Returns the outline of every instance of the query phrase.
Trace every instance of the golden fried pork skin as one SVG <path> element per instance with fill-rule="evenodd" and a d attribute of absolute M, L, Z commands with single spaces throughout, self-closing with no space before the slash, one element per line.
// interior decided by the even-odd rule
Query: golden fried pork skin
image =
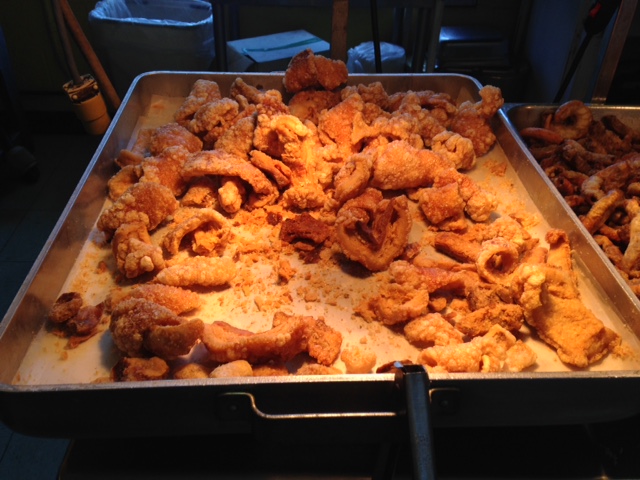
<path fill-rule="evenodd" d="M 571 264 L 569 241 L 565 232 L 553 230 L 546 234 L 547 241 L 551 244 L 547 264 L 526 264 L 518 267 L 514 275 L 513 289 L 518 302 L 523 308 L 526 322 L 532 326 L 546 343 L 555 348 L 560 359 L 567 364 L 579 367 L 586 367 L 602 358 L 620 343 L 620 337 L 601 322 L 582 302 L 573 270 L 566 266 Z"/>
<path fill-rule="evenodd" d="M 429 313 L 411 321 L 404 326 L 404 332 L 407 339 L 413 344 L 417 346 L 424 347 L 436 345 L 456 345 L 464 342 L 464 337 L 462 332 L 457 329 L 439 313 Z"/>
<path fill-rule="evenodd" d="M 180 196 L 184 193 L 187 184 L 181 175 L 182 168 L 190 154 L 188 150 L 181 146 L 169 146 L 155 156 L 147 157 L 140 165 L 141 174 L 139 182 L 151 182 L 160 184 L 169 188 L 175 196 Z"/>
<path fill-rule="evenodd" d="M 160 155 L 165 149 L 172 147 L 181 147 L 191 153 L 202 150 L 203 144 L 200 138 L 199 138 L 184 127 L 176 123 L 170 123 L 161 126 L 153 130 L 150 136 L 148 147 L 152 156 Z"/>
<path fill-rule="evenodd" d="M 348 71 L 346 65 L 341 60 L 332 60 L 322 56 L 316 56 L 311 49 L 306 49 L 296 55 L 292 58 L 286 71 L 283 81 L 285 89 L 290 93 L 295 93 L 308 88 L 314 88 L 321 87 L 326 90 L 333 90 L 346 82 L 348 77 Z"/>
<path fill-rule="evenodd" d="M 115 381 L 121 382 L 128 381 L 146 381 L 167 379 L 169 377 L 170 369 L 169 365 L 162 359 L 157 357 L 147 358 L 131 358 L 125 357 L 118 362 L 112 369 L 112 373 Z"/>
<path fill-rule="evenodd" d="M 177 315 L 196 309 L 201 306 L 202 300 L 199 294 L 190 290 L 178 287 L 159 284 L 146 284 L 139 284 L 127 289 L 114 289 L 110 295 L 110 305 L 111 309 L 116 308 L 119 303 L 130 298 L 142 298 L 160 305 L 169 309 Z"/>
<path fill-rule="evenodd" d="M 253 364 L 266 363 L 272 361 L 288 361 L 300 353 L 307 352 L 320 363 L 324 365 L 330 365 L 337 359 L 341 347 L 342 337 L 340 333 L 327 326 L 323 321 L 304 316 L 287 315 L 278 311 L 274 316 L 273 327 L 267 331 L 256 333 L 234 327 L 226 322 L 218 321 L 206 325 L 202 340 L 213 360 L 221 363 L 225 363 L 237 360 L 245 360 Z"/>
<path fill-rule="evenodd" d="M 379 190 L 369 188 L 362 195 L 346 202 L 339 211 L 336 220 L 337 240 L 343 252 L 349 259 L 359 262 L 371 271 L 378 271 L 386 269 L 392 261 L 402 253 L 407 245 L 412 222 L 408 207 L 407 197 L 403 196 L 385 199 Z"/>
<path fill-rule="evenodd" d="M 517 340 L 511 333 L 498 325 L 494 325 L 485 335 L 478 337 L 467 343 L 428 347 L 419 353 L 418 363 L 425 365 L 430 372 L 484 372 L 521 371 L 535 364 L 537 358 L 534 352 L 521 342 Z"/>
<path fill-rule="evenodd" d="M 288 105 L 290 113 L 304 122 L 308 120 L 317 125 L 319 120 L 319 113 L 336 105 L 340 102 L 340 94 L 337 92 L 311 89 L 298 92 L 290 99 Z"/>
<path fill-rule="evenodd" d="M 142 174 L 142 171 L 139 165 L 126 165 L 109 179 L 107 185 L 109 194 L 109 198 L 113 201 L 115 201 L 124 193 L 137 182 Z"/>
<path fill-rule="evenodd" d="M 130 188 L 115 202 L 100 215 L 96 227 L 110 237 L 121 224 L 125 223 L 140 222 L 144 224 L 148 231 L 155 229 L 169 215 L 178 208 L 178 203 L 170 189 L 165 186 L 154 183 L 137 183 Z"/>
<path fill-rule="evenodd" d="M 307 251 L 311 251 L 324 243 L 331 233 L 331 229 L 327 224 L 305 212 L 293 218 L 285 220 L 282 225 L 279 238 L 300 250 Z"/>
<path fill-rule="evenodd" d="M 203 322 L 198 319 L 186 319 L 175 314 L 171 310 L 156 303 L 142 298 L 129 298 L 119 303 L 113 308 L 109 328 L 116 347 L 127 355 L 133 357 L 141 357 L 150 353 L 168 360 L 188 353 L 200 338 L 203 330 Z"/>
<path fill-rule="evenodd" d="M 198 286 L 209 287 L 215 287 L 222 286 L 229 283 L 235 276 L 236 272 L 236 264 L 231 258 L 225 257 L 217 257 L 196 256 L 189 257 L 179 263 L 167 267 L 159 272 L 153 280 L 156 283 L 173 286 L 184 287 Z"/>
<path fill-rule="evenodd" d="M 59 324 L 63 323 L 76 316 L 83 304 L 83 299 L 79 292 L 67 292 L 60 295 L 53 305 L 49 313 L 49 320 L 54 323 Z"/>
<path fill-rule="evenodd" d="M 171 228 L 165 236 L 163 240 L 163 244 L 167 251 L 173 255 L 177 254 L 184 237 L 198 230 L 203 231 L 207 231 L 214 230 L 218 239 L 223 246 L 229 234 L 229 227 L 227 219 L 216 210 L 209 208 L 202 208 L 194 210 L 194 214 Z"/>
<path fill-rule="evenodd" d="M 128 278 L 134 278 L 146 273 L 161 270 L 165 265 L 161 247 L 153 244 L 150 236 L 144 224 L 139 222 L 125 223 L 117 227 L 112 240 L 112 251 L 115 258 L 118 270 Z"/>
<path fill-rule="evenodd" d="M 188 96 L 178 109 L 174 115 L 175 121 L 185 127 L 196 112 L 205 104 L 221 99 L 222 97 L 218 84 L 214 81 L 203 79 L 197 79 L 194 83 Z"/>
<path fill-rule="evenodd" d="M 223 151 L 214 150 L 201 152 L 194 155 L 185 163 L 182 173 L 183 178 L 188 181 L 205 175 L 221 177 L 237 177 L 250 185 L 251 191 L 246 208 L 257 208 L 274 202 L 278 195 L 278 190 L 270 181 L 263 172 L 247 161 Z"/>

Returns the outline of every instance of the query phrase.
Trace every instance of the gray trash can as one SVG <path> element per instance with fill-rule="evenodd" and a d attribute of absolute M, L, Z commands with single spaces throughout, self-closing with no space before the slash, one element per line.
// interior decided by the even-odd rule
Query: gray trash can
<path fill-rule="evenodd" d="M 136 76 L 145 72 L 159 70 L 188 71 L 201 71 L 210 70 L 214 57 L 213 15 L 210 3 L 202 0 L 102 0 L 97 2 L 88 19 L 94 46 L 115 88 L 121 96 L 125 94 Z"/>

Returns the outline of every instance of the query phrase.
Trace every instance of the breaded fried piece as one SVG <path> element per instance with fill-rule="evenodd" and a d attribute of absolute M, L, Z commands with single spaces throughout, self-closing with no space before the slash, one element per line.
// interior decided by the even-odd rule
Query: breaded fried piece
<path fill-rule="evenodd" d="M 267 331 L 255 333 L 235 327 L 223 321 L 218 321 L 206 325 L 202 340 L 211 357 L 215 361 L 224 363 L 236 360 L 245 360 L 253 364 L 275 361 L 287 362 L 302 352 L 308 352 L 310 356 L 314 358 L 323 365 L 329 365 L 335 361 L 340 351 L 342 338 L 340 333 L 330 328 L 322 321 L 311 317 L 288 315 L 278 311 L 274 316 L 273 327 Z"/>
<path fill-rule="evenodd" d="M 154 229 L 170 214 L 177 209 L 178 203 L 170 189 L 162 185 L 154 183 L 137 183 L 131 187 L 111 206 L 102 212 L 97 223 L 97 228 L 111 236 L 122 223 L 142 222 L 149 231 Z"/>
<path fill-rule="evenodd" d="M 192 153 L 202 150 L 203 145 L 202 140 L 185 128 L 177 123 L 168 123 L 153 130 L 150 136 L 148 148 L 152 156 L 156 156 L 161 154 L 166 148 L 179 146 Z"/>
<path fill-rule="evenodd" d="M 151 182 L 160 184 L 169 188 L 176 197 L 180 196 L 184 193 L 187 183 L 181 176 L 181 172 L 184 164 L 189 157 L 190 152 L 182 146 L 173 146 L 165 148 L 161 153 L 144 160 L 140 166 L 142 173 L 139 182 Z"/>
<path fill-rule="evenodd" d="M 225 217 L 216 210 L 209 208 L 202 208 L 195 211 L 193 215 L 171 227 L 163 239 L 163 245 L 170 254 L 177 254 L 184 237 L 198 230 L 205 231 L 214 231 L 217 244 L 224 245 L 226 241 L 230 230 L 229 223 Z"/>
<path fill-rule="evenodd" d="M 369 188 L 361 195 L 346 202 L 338 212 L 335 225 L 337 240 L 343 252 L 349 259 L 359 262 L 371 271 L 378 271 L 386 269 L 394 259 L 399 256 L 407 245 L 412 223 L 408 208 L 407 198 L 403 195 L 389 199 L 384 199 L 380 191 L 375 189 Z"/>
<path fill-rule="evenodd" d="M 202 304 L 202 300 L 199 294 L 190 290 L 178 287 L 159 284 L 146 284 L 138 284 L 129 289 L 116 289 L 111 292 L 110 299 L 111 309 L 116 308 L 119 303 L 130 298 L 142 298 L 160 305 L 169 309 L 177 315 L 199 308 Z"/>
<path fill-rule="evenodd" d="M 250 162 L 266 174 L 273 179 L 279 189 L 283 189 L 291 184 L 292 171 L 288 166 L 281 161 L 274 159 L 265 153 L 258 150 L 252 150 L 250 153 Z"/>
<path fill-rule="evenodd" d="M 194 83 L 189 94 L 181 106 L 179 107 L 174 116 L 175 121 L 184 126 L 185 126 L 199 108 L 206 104 L 222 98 L 219 86 L 215 81 L 203 79 L 197 79 Z"/>
<path fill-rule="evenodd" d="M 166 359 L 170 359 L 188 353 L 202 335 L 203 322 L 198 319 L 188 320 L 177 315 L 167 308 L 143 298 L 130 298 L 118 303 L 112 311 L 109 328 L 114 342 L 118 349 L 130 357 L 141 357 L 149 353 Z"/>
<path fill-rule="evenodd" d="M 118 362 L 112 369 L 112 373 L 115 381 L 138 381 L 161 380 L 168 378 L 170 370 L 168 364 L 162 359 L 157 357 L 147 358 L 133 358 L 125 357 Z"/>
<path fill-rule="evenodd" d="M 244 360 L 236 360 L 221 365 L 217 367 L 210 373 L 209 377 L 213 378 L 248 377 L 253 376 L 253 370 L 251 364 Z"/>
<path fill-rule="evenodd" d="M 200 338 L 204 329 L 204 323 L 199 319 L 184 320 L 180 325 L 170 325 L 164 326 L 152 325 L 145 336 L 144 345 L 147 350 L 160 357 L 166 359 L 173 359 L 188 354 L 196 343 Z"/>
<path fill-rule="evenodd" d="M 321 87 L 327 90 L 333 90 L 346 82 L 348 77 L 348 70 L 345 63 L 339 60 L 334 60 L 321 56 L 317 55 L 310 49 L 306 49 L 293 57 L 290 62 L 284 76 L 283 83 L 286 90 L 290 93 L 295 93 L 307 88 L 316 87 Z"/>
<path fill-rule="evenodd" d="M 510 333 L 498 325 L 494 325 L 485 335 L 475 338 L 470 342 L 460 344 L 443 346 L 433 346 L 421 351 L 418 357 L 418 363 L 425 365 L 429 371 L 438 372 L 480 372 L 521 371 L 535 364 L 536 356 L 534 352 L 520 342 Z M 513 352 L 509 353 L 512 348 L 517 349 Z"/>
<path fill-rule="evenodd" d="M 217 202 L 217 187 L 216 182 L 209 177 L 205 177 L 195 178 L 190 182 L 187 190 L 181 200 L 181 206 L 187 207 L 214 208 Z"/>
<path fill-rule="evenodd" d="M 137 182 L 142 174 L 141 168 L 137 165 L 127 165 L 122 168 L 109 179 L 107 183 L 109 198 L 114 202 L 131 187 Z"/>
<path fill-rule="evenodd" d="M 140 222 L 134 222 L 132 223 L 124 223 L 117 228 L 112 239 L 112 251 L 116 261 L 116 265 L 119 271 L 123 273 L 127 278 L 134 278 L 146 273 L 164 268 L 165 264 L 161 248 L 153 244 L 150 236 L 144 224 Z"/>
<path fill-rule="evenodd" d="M 236 273 L 236 264 L 231 258 L 225 257 L 215 257 L 196 256 L 188 258 L 177 264 L 169 266 L 158 273 L 154 279 L 154 282 L 166 285 L 183 287 L 196 286 L 210 287 L 221 286 L 229 283 L 234 277 Z"/>
<path fill-rule="evenodd" d="M 310 89 L 298 92 L 289 100 L 288 105 L 290 113 L 298 118 L 303 122 L 308 120 L 318 126 L 319 114 L 324 110 L 332 108 L 341 101 L 340 93 L 331 91 Z"/>
<path fill-rule="evenodd" d="M 455 328 L 472 338 L 486 334 L 495 323 L 509 331 L 516 332 L 521 328 L 524 323 L 524 313 L 522 307 L 513 304 L 503 303 L 498 303 L 491 306 L 483 307 L 468 314 L 461 315 L 455 320 Z"/>
<path fill-rule="evenodd" d="M 171 378 L 178 379 L 202 379 L 209 378 L 210 368 L 198 363 L 188 363 L 188 364 L 181 366 L 174 371 Z"/>
<path fill-rule="evenodd" d="M 182 172 L 183 178 L 188 181 L 195 178 L 207 175 L 223 177 L 238 177 L 249 184 L 253 188 L 249 199 L 247 208 L 257 208 L 271 203 L 278 197 L 278 190 L 265 175 L 262 171 L 243 159 L 222 151 L 204 151 L 191 156 L 184 166 Z"/>
<path fill-rule="evenodd" d="M 251 115 L 240 119 L 228 128 L 215 142 L 214 148 L 231 154 L 243 159 L 248 160 L 250 152 L 253 146 L 253 138 L 256 121 L 255 115 Z"/>
<path fill-rule="evenodd" d="M 429 313 L 429 314 L 416 318 L 404 326 L 404 333 L 409 342 L 415 345 L 422 347 L 436 345 L 453 345 L 463 343 L 464 339 L 462 332 L 457 329 L 450 323 L 439 313 Z"/>
<path fill-rule="evenodd" d="M 545 236 L 550 245 L 548 264 L 526 264 L 519 266 L 514 275 L 513 288 L 518 302 L 524 310 L 526 322 L 531 325 L 545 342 L 555 348 L 560 359 L 567 364 L 579 367 L 586 367 L 602 358 L 620 343 L 620 336 L 608 328 L 587 308 L 581 300 L 575 277 L 575 273 L 571 267 L 570 250 L 568 236 L 562 231 L 552 230 Z"/>
<path fill-rule="evenodd" d="M 346 373 L 357 374 L 370 373 L 375 366 L 377 358 L 374 352 L 367 348 L 359 345 L 348 345 L 342 352 L 340 358 L 345 363 Z"/>

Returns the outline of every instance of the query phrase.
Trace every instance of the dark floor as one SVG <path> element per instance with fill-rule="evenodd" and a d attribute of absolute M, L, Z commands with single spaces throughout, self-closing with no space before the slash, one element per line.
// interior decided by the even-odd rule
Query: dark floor
<path fill-rule="evenodd" d="M 33 151 L 39 172 L 39 179 L 28 181 L 22 177 L 17 178 L 9 171 L 7 164 L 0 161 L 0 318 L 3 317 L 67 203 L 98 146 L 101 138 L 80 133 L 65 133 L 61 134 L 36 134 L 32 136 Z M 68 445 L 66 440 L 32 438 L 12 431 L 0 423 L 0 480 L 44 480 L 57 478 L 59 468 Z"/>

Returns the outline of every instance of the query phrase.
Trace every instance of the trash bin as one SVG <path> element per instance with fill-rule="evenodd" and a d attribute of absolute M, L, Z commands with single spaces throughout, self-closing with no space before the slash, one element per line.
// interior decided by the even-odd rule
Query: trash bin
<path fill-rule="evenodd" d="M 205 71 L 211 67 L 214 57 L 213 15 L 210 3 L 202 0 L 100 0 L 89 14 L 89 23 L 94 46 L 117 92 L 123 96 L 136 76 L 145 72 L 159 70 L 188 71 Z"/>

